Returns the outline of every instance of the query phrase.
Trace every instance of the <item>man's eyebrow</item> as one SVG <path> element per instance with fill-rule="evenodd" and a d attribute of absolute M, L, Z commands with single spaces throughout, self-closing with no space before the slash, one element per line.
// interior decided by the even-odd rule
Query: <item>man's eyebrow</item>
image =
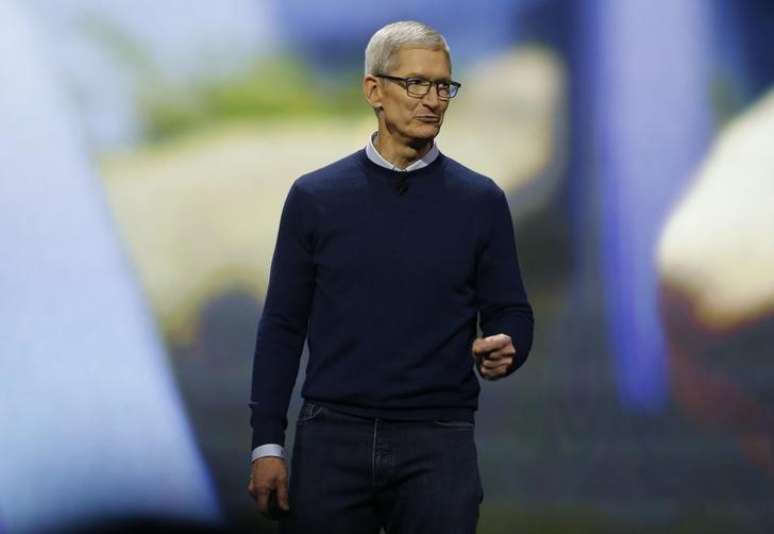
<path fill-rule="evenodd" d="M 412 72 L 402 76 L 405 78 L 419 78 L 427 80 L 429 80 L 430 79 L 418 73 Z M 443 77 L 436 80 L 432 80 L 430 81 L 435 81 L 448 82 L 452 80 L 448 77 Z"/>

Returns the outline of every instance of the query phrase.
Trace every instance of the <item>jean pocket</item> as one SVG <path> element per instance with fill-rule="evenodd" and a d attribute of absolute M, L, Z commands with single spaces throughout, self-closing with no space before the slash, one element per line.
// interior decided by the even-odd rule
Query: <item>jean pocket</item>
<path fill-rule="evenodd" d="M 472 422 L 461 420 L 443 420 L 437 419 L 433 420 L 433 424 L 437 426 L 447 428 L 464 429 L 468 429 L 472 430 L 474 427 L 474 423 Z"/>
<path fill-rule="evenodd" d="M 308 422 L 318 417 L 323 410 L 323 406 L 307 401 L 305 401 L 302 406 L 298 416 L 298 420 L 297 421 L 299 424 Z"/>

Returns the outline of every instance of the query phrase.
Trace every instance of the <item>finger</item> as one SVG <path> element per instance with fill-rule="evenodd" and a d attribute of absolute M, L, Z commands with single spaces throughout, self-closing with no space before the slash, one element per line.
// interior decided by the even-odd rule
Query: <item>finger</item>
<path fill-rule="evenodd" d="M 499 363 L 493 366 L 486 365 L 486 363 L 480 367 L 480 374 L 484 377 L 488 379 L 493 379 L 506 374 L 507 370 L 511 366 L 512 359 L 503 363 Z"/>
<path fill-rule="evenodd" d="M 489 353 L 487 352 L 481 352 L 479 353 L 474 353 L 473 356 L 474 361 L 478 364 L 480 364 L 487 359 Z"/>
<path fill-rule="evenodd" d="M 476 351 L 473 352 L 473 355 L 474 359 L 480 359 L 487 358 L 497 349 L 489 348 L 487 349 L 483 349 Z"/>
<path fill-rule="evenodd" d="M 490 372 L 491 376 L 496 377 L 500 377 L 504 376 L 507 372 L 509 365 L 503 365 L 496 368 L 490 370 Z"/>
<path fill-rule="evenodd" d="M 503 357 L 493 359 L 489 358 L 484 358 L 481 364 L 491 369 L 498 367 L 502 365 L 506 365 L 510 364 L 513 360 L 513 356 L 501 356 Z"/>
<path fill-rule="evenodd" d="M 486 343 L 484 343 L 482 339 L 476 339 L 473 344 L 472 347 L 472 352 L 474 356 L 474 357 L 479 354 L 486 351 L 486 347 L 487 347 Z"/>
<path fill-rule="evenodd" d="M 248 487 L 248 492 L 255 501 L 258 502 L 258 487 L 253 478 L 251 477 Z"/>
<path fill-rule="evenodd" d="M 506 373 L 508 369 L 511 365 L 512 360 L 509 361 L 502 365 L 497 367 L 492 370 L 495 373 L 499 375 L 504 374 Z"/>
<path fill-rule="evenodd" d="M 482 378 L 487 379 L 487 370 L 480 366 L 478 368 L 479 374 Z"/>
<path fill-rule="evenodd" d="M 479 352 L 491 350 L 492 344 L 491 338 L 479 338 L 475 340 L 473 345 L 474 351 Z"/>
<path fill-rule="evenodd" d="M 503 333 L 491 336 L 474 340 L 474 350 L 477 352 L 488 352 L 508 346 L 511 342 L 511 338 Z"/>
<path fill-rule="evenodd" d="M 516 349 L 510 342 L 508 344 L 495 350 L 489 352 L 490 356 L 501 356 L 503 355 L 508 356 L 516 354 Z"/>
<path fill-rule="evenodd" d="M 287 479 L 278 479 L 277 492 L 277 498 L 278 506 L 286 511 L 290 508 L 289 504 L 288 491 Z"/>
<path fill-rule="evenodd" d="M 268 504 L 269 494 L 271 490 L 267 487 L 260 487 L 256 489 L 257 495 L 257 499 L 259 511 L 262 513 L 268 513 Z"/>
<path fill-rule="evenodd" d="M 504 356 L 497 359 L 490 359 L 488 358 L 483 360 L 482 364 L 485 368 L 492 369 L 504 366 L 510 365 L 513 361 L 513 357 L 509 356 Z"/>
<path fill-rule="evenodd" d="M 488 368 L 483 365 L 479 366 L 479 373 L 483 378 L 488 379 L 488 380 L 492 378 L 491 369 Z"/>
<path fill-rule="evenodd" d="M 498 349 L 506 346 L 511 343 L 511 338 L 505 334 L 498 334 L 484 338 L 490 350 Z"/>
<path fill-rule="evenodd" d="M 501 360 L 507 357 L 511 357 L 509 353 L 501 351 L 494 351 L 496 352 L 491 352 L 484 355 L 484 361 L 491 362 L 496 362 Z"/>

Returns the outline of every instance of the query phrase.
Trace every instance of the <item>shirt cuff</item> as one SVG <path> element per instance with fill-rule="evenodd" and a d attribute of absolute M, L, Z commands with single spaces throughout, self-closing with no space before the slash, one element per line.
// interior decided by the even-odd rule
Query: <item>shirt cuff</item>
<path fill-rule="evenodd" d="M 282 458 L 283 460 L 286 458 L 284 449 L 280 444 L 269 443 L 257 447 L 252 451 L 251 458 L 251 462 L 261 457 L 268 456 L 273 456 Z"/>

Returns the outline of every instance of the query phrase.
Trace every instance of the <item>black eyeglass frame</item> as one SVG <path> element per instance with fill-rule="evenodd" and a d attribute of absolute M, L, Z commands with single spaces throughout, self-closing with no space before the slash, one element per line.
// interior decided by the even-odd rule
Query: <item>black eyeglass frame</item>
<path fill-rule="evenodd" d="M 376 74 L 373 76 L 394 81 L 401 81 L 409 97 L 422 98 L 428 94 L 434 84 L 435 86 L 438 97 L 443 100 L 449 100 L 457 96 L 458 92 L 462 85 L 461 83 L 454 81 L 432 81 L 414 77 L 405 78 L 381 74 Z M 427 87 L 427 89 L 422 95 L 412 94 L 409 90 L 410 81 L 420 82 L 421 83 L 411 85 L 418 85 L 422 87 Z M 449 86 L 449 96 L 444 97 L 440 95 L 439 86 L 441 84 L 445 84 Z M 455 87 L 453 96 L 452 93 L 451 87 Z M 424 86 L 424 82 L 430 83 L 426 86 Z"/>

